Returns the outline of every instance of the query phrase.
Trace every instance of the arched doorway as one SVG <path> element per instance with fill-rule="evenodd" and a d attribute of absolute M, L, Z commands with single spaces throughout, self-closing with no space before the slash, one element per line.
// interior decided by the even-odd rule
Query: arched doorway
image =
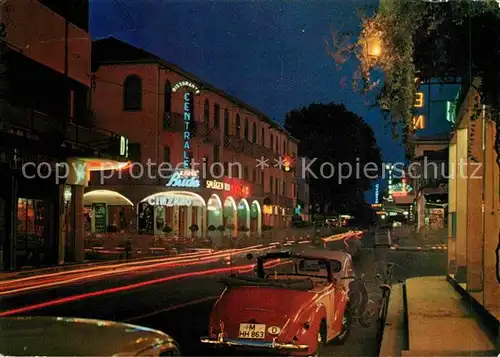
<path fill-rule="evenodd" d="M 217 235 L 217 229 L 224 224 L 223 217 L 222 202 L 220 198 L 217 194 L 212 194 L 212 195 L 207 202 L 207 222 L 208 236 L 212 238 Z"/>
<path fill-rule="evenodd" d="M 202 237 L 205 231 L 206 226 L 203 217 L 206 217 L 206 204 L 203 198 L 199 194 L 187 191 L 164 191 L 149 196 L 145 198 L 139 203 L 137 212 L 138 232 L 148 234 L 162 235 L 172 233 L 180 237 L 190 237 L 194 235 L 197 237 Z M 193 226 L 197 226 L 198 230 L 193 233 L 189 229 Z"/>
<path fill-rule="evenodd" d="M 251 205 L 250 211 L 251 223 L 250 228 L 251 226 L 251 232 L 255 232 L 260 235 L 262 230 L 262 215 L 260 203 L 258 201 L 254 200 Z"/>
<path fill-rule="evenodd" d="M 226 228 L 231 230 L 234 236 L 236 234 L 237 226 L 237 208 L 235 200 L 230 196 L 226 198 L 224 202 L 224 206 L 223 223 Z"/>
<path fill-rule="evenodd" d="M 115 191 L 101 189 L 87 192 L 83 196 L 85 232 L 100 233 L 104 233 L 112 230 L 115 231 L 126 230 L 129 226 L 129 222 L 134 219 L 135 212 L 133 208 L 134 204 L 125 196 Z"/>
<path fill-rule="evenodd" d="M 249 234 L 250 228 L 250 207 L 246 199 L 245 200 L 244 198 L 239 201 L 238 206 L 238 229 L 240 233 L 245 233 Z"/>

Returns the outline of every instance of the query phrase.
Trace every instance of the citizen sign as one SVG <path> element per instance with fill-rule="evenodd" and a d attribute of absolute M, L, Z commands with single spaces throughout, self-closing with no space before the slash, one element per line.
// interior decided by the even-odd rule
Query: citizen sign
<path fill-rule="evenodd" d="M 166 185 L 168 187 L 175 187 L 192 188 L 196 188 L 200 187 L 200 181 L 199 177 L 195 176 L 186 176 L 179 172 L 175 172 L 171 177 L 170 179 Z"/>

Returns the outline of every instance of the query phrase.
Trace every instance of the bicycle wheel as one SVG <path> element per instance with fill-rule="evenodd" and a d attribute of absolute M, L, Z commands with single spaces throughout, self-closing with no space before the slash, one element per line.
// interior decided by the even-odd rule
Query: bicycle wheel
<path fill-rule="evenodd" d="M 380 308 L 379 315 L 377 330 L 377 339 L 380 343 L 382 341 L 383 333 L 385 327 L 387 315 L 389 299 L 388 293 L 384 293 L 382 300 L 382 303 Z"/>

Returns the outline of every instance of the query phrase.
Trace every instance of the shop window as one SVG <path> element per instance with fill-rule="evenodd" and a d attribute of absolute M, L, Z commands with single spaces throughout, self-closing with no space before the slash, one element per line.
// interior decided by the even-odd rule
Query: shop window
<path fill-rule="evenodd" d="M 124 105 L 124 111 L 136 111 L 141 110 L 142 104 L 142 80 L 136 75 L 130 75 L 125 79 L 123 87 L 124 87 L 123 93 L 124 97 L 123 99 Z"/>
<path fill-rule="evenodd" d="M 29 265 L 39 263 L 43 260 L 46 214 L 46 203 L 42 200 L 30 199 L 22 198 L 18 198 L 17 216 L 16 253 L 20 258 L 20 265 Z"/>
<path fill-rule="evenodd" d="M 241 122 L 240 115 L 238 114 L 236 114 L 236 119 L 235 136 L 238 138 L 240 138 L 241 132 L 240 133 L 241 127 Z"/>
<path fill-rule="evenodd" d="M 172 88 L 170 82 L 167 80 L 165 84 L 164 93 L 164 112 L 166 113 L 170 113 L 172 109 Z"/>
<path fill-rule="evenodd" d="M 248 118 L 245 119 L 244 130 L 244 139 L 248 141 L 249 139 L 249 122 Z"/>
<path fill-rule="evenodd" d="M 230 134 L 230 126 L 229 113 L 227 109 L 225 109 L 224 112 L 224 136 L 228 137 Z"/>
<path fill-rule="evenodd" d="M 219 104 L 214 104 L 214 128 L 217 129 L 220 127 L 220 108 Z"/>

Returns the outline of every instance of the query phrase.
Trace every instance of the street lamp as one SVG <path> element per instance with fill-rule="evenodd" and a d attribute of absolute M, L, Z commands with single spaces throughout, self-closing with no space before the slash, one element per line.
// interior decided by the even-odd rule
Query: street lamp
<path fill-rule="evenodd" d="M 382 44 L 381 37 L 379 33 L 370 36 L 365 39 L 365 46 L 366 56 L 371 60 L 376 60 L 381 56 L 382 52 Z"/>

